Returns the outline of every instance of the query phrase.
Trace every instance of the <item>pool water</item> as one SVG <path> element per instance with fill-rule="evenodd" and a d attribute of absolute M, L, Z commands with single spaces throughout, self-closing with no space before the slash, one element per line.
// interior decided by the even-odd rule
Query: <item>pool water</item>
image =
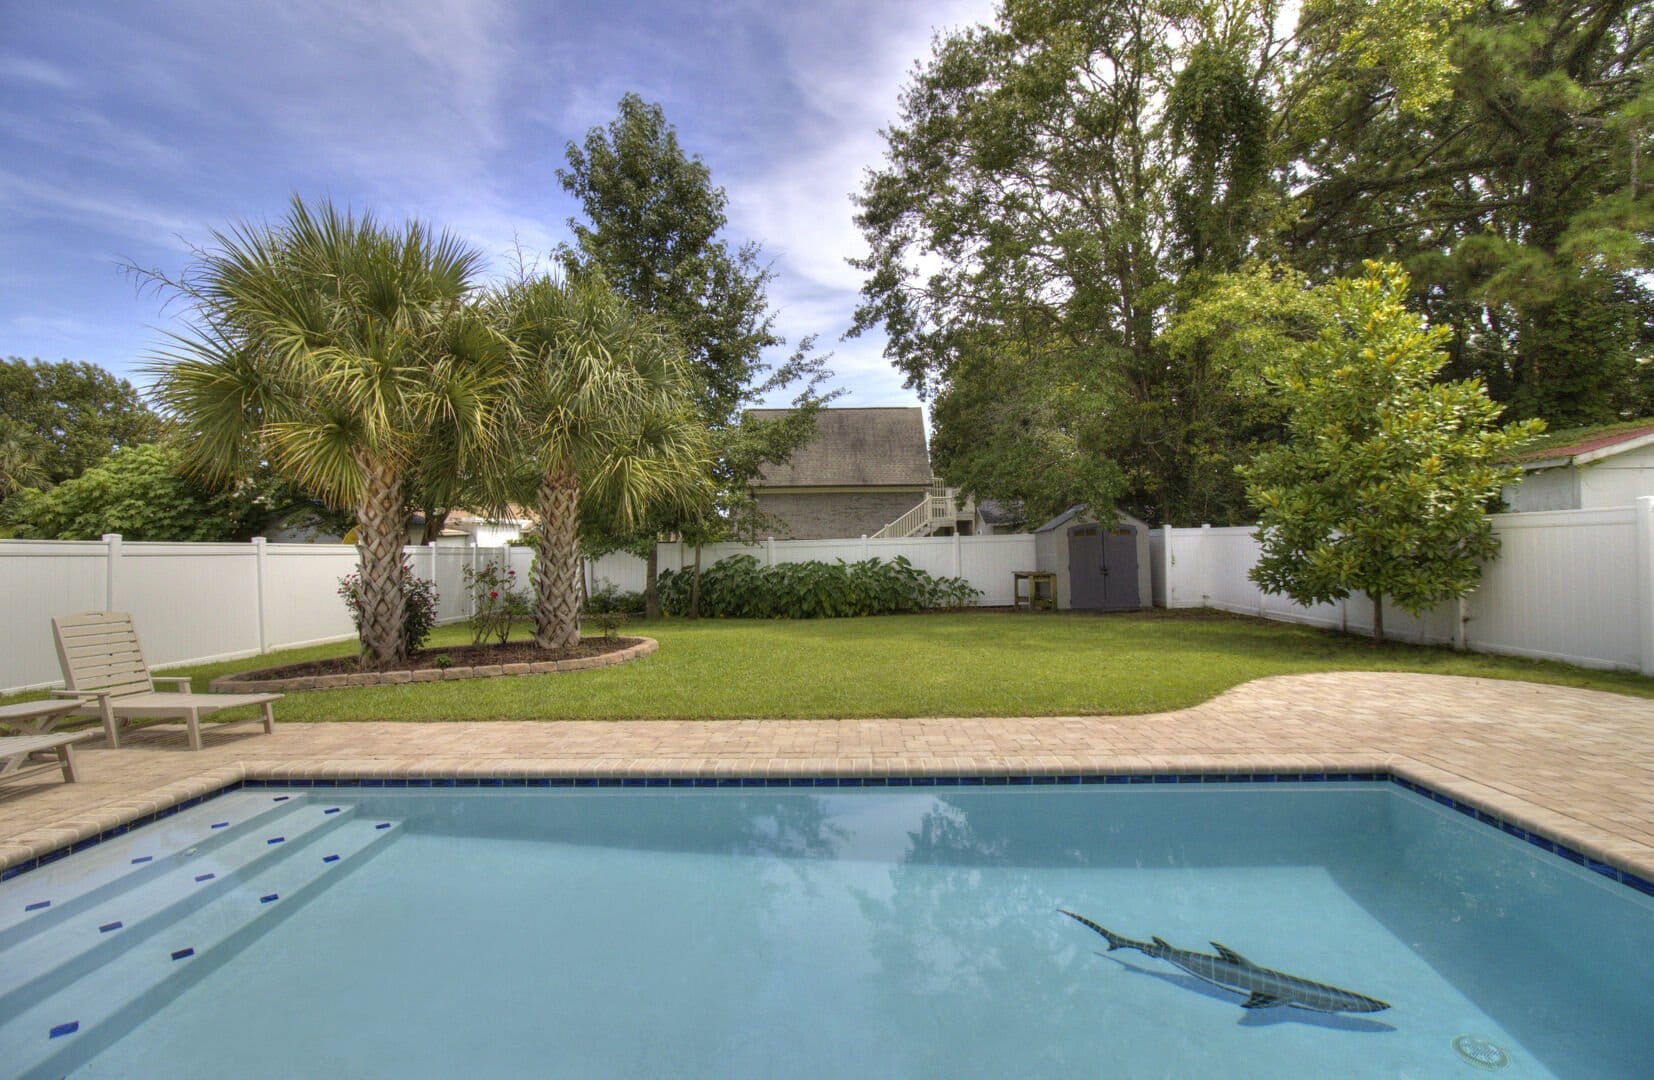
<path fill-rule="evenodd" d="M 101 1077 L 194 1076 L 1003 1076 L 1007 1075 L 1472 1077 L 1489 1073 L 1456 1050 L 1505 1059 L 1498 1076 L 1647 1076 L 1654 1047 L 1654 904 L 1648 897 L 1385 782 L 1001 788 L 473 790 L 243 789 L 0 885 L 0 1073 Z M 1361 1015 L 1240 1007 L 1244 999 L 1136 951 L 1119 951 L 1057 909 L 1069 908 L 1124 936 L 1208 952 L 1217 940 L 1255 963 L 1381 999 L 1393 1008 Z"/>

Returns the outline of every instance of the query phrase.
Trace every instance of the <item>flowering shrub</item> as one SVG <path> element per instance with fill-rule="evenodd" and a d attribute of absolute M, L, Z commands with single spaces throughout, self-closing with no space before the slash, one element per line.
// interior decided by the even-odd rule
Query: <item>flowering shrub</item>
<path fill-rule="evenodd" d="M 473 612 L 468 621 L 473 634 L 473 644 L 481 644 L 490 636 L 503 645 L 508 642 L 514 620 L 529 617 L 532 609 L 526 594 L 517 590 L 515 571 L 499 564 L 489 563 L 477 571 L 468 566 L 463 568 L 464 579 L 473 596 Z"/>
<path fill-rule="evenodd" d="M 424 644 L 436 622 L 439 597 L 434 583 L 416 575 L 410 563 L 405 560 L 401 566 L 401 588 L 404 606 L 403 640 L 406 651 L 411 654 Z M 354 572 L 339 579 L 338 594 L 344 599 L 357 632 L 361 632 L 360 572 Z"/>

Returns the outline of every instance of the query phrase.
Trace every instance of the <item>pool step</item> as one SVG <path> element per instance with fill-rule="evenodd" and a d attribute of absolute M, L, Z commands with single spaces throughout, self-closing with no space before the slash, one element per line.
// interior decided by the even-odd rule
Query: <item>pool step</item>
<path fill-rule="evenodd" d="M 0 1017 L 12 1016 L 31 1000 L 71 982 L 115 954 L 131 948 L 183 916 L 235 888 L 238 883 L 344 824 L 355 812 L 354 805 L 290 801 L 277 813 L 262 815 L 226 840 L 169 856 L 164 867 L 141 877 L 134 875 L 100 889 L 95 899 L 79 905 L 65 904 L 52 919 L 39 919 L 17 928 L 16 939 L 0 951 Z"/>
<path fill-rule="evenodd" d="M 192 857 L 211 850 L 276 817 L 290 812 L 310 799 L 307 793 L 280 794 L 262 790 L 243 790 L 224 795 L 109 840 L 0 884 L 0 951 L 72 913 L 149 878 L 164 875 Z"/>
<path fill-rule="evenodd" d="M 121 951 L 82 971 L 72 982 L 46 990 L 43 995 L 19 1000 L 14 1010 L 0 1008 L 0 1058 L 9 1074 L 31 1077 L 60 1076 L 94 1056 L 167 1003 L 189 983 L 205 975 L 344 874 L 362 864 L 400 834 L 400 822 L 348 817 L 344 812 L 331 816 L 346 819 L 303 846 L 280 845 L 283 855 L 231 876 L 231 883 L 207 901 L 154 926 L 140 939 L 134 936 Z"/>

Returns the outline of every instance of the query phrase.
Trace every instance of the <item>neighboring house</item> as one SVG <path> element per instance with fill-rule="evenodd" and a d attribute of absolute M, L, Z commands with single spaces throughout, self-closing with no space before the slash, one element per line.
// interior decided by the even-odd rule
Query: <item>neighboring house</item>
<path fill-rule="evenodd" d="M 983 499 L 976 503 L 976 533 L 980 535 L 1001 535 L 1026 531 L 1026 513 L 1020 502 L 1004 503 L 997 500 Z"/>
<path fill-rule="evenodd" d="M 938 535 L 971 530 L 975 509 L 967 505 L 963 510 L 934 490 L 921 409 L 914 407 L 889 408 L 824 408 L 817 413 L 817 434 L 781 465 L 767 465 L 750 486 L 759 510 L 776 521 L 774 536 L 779 539 L 852 538 L 862 536 Z M 756 409 L 749 414 L 758 419 L 777 419 L 788 410 Z"/>
<path fill-rule="evenodd" d="M 1522 454 L 1519 464 L 1525 473 L 1521 481 L 1504 489 L 1501 496 L 1512 512 L 1588 509 L 1629 505 L 1642 496 L 1654 496 L 1654 418 L 1628 424 L 1560 432 L 1542 437 L 1540 444 Z"/>
<path fill-rule="evenodd" d="M 506 517 L 498 518 L 484 517 L 465 510 L 451 511 L 445 521 L 444 538 L 454 531 L 464 534 L 469 538 L 466 542 L 481 547 L 495 547 L 504 546 L 523 537 L 532 527 L 533 521 L 521 508 L 511 507 Z"/>
<path fill-rule="evenodd" d="M 515 509 L 511 516 L 502 519 L 486 518 L 462 509 L 449 512 L 436 542 L 442 546 L 464 546 L 499 547 L 519 538 L 529 529 L 532 520 Z M 330 543 L 355 542 L 354 529 L 342 535 L 323 523 L 319 515 L 303 510 L 295 510 L 270 523 L 263 534 L 271 543 Z M 423 543 L 426 519 L 424 513 L 414 512 L 408 518 L 406 544 L 416 546 Z"/>

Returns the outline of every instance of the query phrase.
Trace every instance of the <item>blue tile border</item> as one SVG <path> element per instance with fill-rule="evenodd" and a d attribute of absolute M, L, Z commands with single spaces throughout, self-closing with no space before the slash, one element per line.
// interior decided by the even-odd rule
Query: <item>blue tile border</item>
<path fill-rule="evenodd" d="M 245 779 L 138 818 L 33 859 L 0 870 L 1 883 L 81 850 L 240 789 L 336 788 L 392 789 L 463 788 L 598 789 L 617 788 L 874 788 L 897 787 L 1006 787 L 1071 785 L 1326 783 L 1388 782 L 1654 898 L 1654 881 L 1587 856 L 1565 844 L 1388 771 L 1273 772 L 1267 773 L 1176 772 L 1031 774 L 863 777 L 715 777 L 693 776 L 637 777 L 519 777 L 308 779 Z M 149 862 L 152 855 L 131 861 Z M 286 837 L 266 841 L 275 845 Z M 389 822 L 374 827 L 388 829 Z"/>

